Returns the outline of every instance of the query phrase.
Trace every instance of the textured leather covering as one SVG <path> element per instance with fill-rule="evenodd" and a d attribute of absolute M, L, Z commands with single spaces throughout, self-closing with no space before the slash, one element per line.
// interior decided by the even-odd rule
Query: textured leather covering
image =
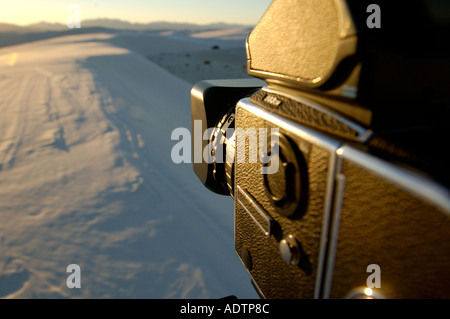
<path fill-rule="evenodd" d="M 343 20 L 342 8 L 336 8 L 335 1 L 327 0 L 274 0 L 268 10 L 248 37 L 248 48 L 249 70 L 266 72 L 276 75 L 287 76 L 309 85 L 314 85 L 328 78 L 345 53 L 341 46 L 341 35 Z"/>
<path fill-rule="evenodd" d="M 450 217 L 444 213 L 350 162 L 344 161 L 341 172 L 346 176 L 346 183 L 331 291 L 330 298 L 344 298 L 354 288 L 364 286 L 369 275 L 366 271 L 368 264 L 378 264 L 381 269 L 381 288 L 375 289 L 387 298 L 450 298 Z"/>
<path fill-rule="evenodd" d="M 308 177 L 309 185 L 307 203 L 306 213 L 296 219 L 292 219 L 279 215 L 271 204 L 264 188 L 263 177 L 260 172 L 262 163 L 248 163 L 249 145 L 246 141 L 246 163 L 242 163 L 238 160 L 236 166 L 236 184 L 250 194 L 273 220 L 273 233 L 268 239 L 255 222 L 237 200 L 235 206 L 235 248 L 242 260 L 248 260 L 247 251 L 250 255 L 252 267 L 249 271 L 254 280 L 266 298 L 313 298 L 322 225 L 322 217 L 328 171 L 329 153 L 321 148 L 302 141 L 296 141 L 304 156 L 308 167 Z M 300 243 L 303 256 L 298 266 L 288 264 L 283 261 L 279 252 L 279 242 L 289 234 L 293 235 Z M 236 127 L 247 129 L 268 127 L 265 121 L 250 114 L 246 110 L 239 108 L 237 112 Z M 281 130 L 282 135 L 290 136 Z"/>

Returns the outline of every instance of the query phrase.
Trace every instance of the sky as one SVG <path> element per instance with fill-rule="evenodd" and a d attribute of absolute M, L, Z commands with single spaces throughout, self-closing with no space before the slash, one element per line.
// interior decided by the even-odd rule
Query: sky
<path fill-rule="evenodd" d="M 202 24 L 221 22 L 236 23 L 248 25 L 255 25 L 263 14 L 272 0 L 161 0 L 74 0 L 70 1 L 52 0 L 0 0 L 0 22 L 21 25 L 25 25 L 42 21 L 66 24 L 68 17 L 72 12 L 67 10 L 71 4 L 76 4 L 80 9 L 81 21 L 89 19 L 102 18 L 119 19 L 137 23 L 146 23 L 156 21 L 183 22 Z"/>

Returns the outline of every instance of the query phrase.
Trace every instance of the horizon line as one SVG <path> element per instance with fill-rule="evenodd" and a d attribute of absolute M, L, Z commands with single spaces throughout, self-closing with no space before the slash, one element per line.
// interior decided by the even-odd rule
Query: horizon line
<path fill-rule="evenodd" d="M 134 25 L 141 25 L 145 26 L 146 25 L 160 23 L 177 24 L 181 25 L 182 24 L 186 24 L 199 26 L 220 25 L 220 24 L 227 25 L 233 25 L 245 27 L 254 27 L 254 24 L 243 24 L 235 22 L 230 22 L 220 21 L 203 23 L 197 22 L 190 22 L 186 21 L 182 22 L 178 21 L 160 20 L 156 20 L 145 22 L 134 22 L 126 20 L 119 18 L 97 17 L 98 18 L 91 18 L 82 20 L 81 23 L 84 21 L 92 21 L 101 20 L 118 21 Z M 58 25 L 65 26 L 66 24 L 62 22 L 49 21 L 43 20 L 33 22 L 25 24 L 15 23 L 14 22 L 2 21 L 0 19 L 0 24 L 6 24 L 14 26 L 23 27 L 27 27 L 32 26 L 38 24 L 44 24 Z"/>

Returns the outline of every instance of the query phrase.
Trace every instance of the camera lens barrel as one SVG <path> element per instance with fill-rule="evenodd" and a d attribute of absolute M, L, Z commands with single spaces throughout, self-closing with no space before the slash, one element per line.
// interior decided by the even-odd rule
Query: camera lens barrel
<path fill-rule="evenodd" d="M 234 138 L 231 133 L 228 138 L 226 134 L 227 128 L 234 128 L 234 116 L 228 117 L 234 113 L 234 108 L 239 100 L 264 86 L 265 82 L 261 80 L 253 78 L 248 78 L 244 79 L 214 80 L 201 81 L 194 86 L 191 92 L 191 121 L 192 127 L 195 133 L 196 124 L 201 123 L 201 134 L 194 134 L 192 135 L 193 157 L 193 169 L 200 181 L 209 189 L 217 194 L 228 195 L 233 194 L 234 182 Z M 211 128 L 214 128 L 212 134 L 207 138 L 201 135 Z M 204 150 L 208 150 L 211 156 L 204 156 Z M 209 158 L 208 162 L 205 157 Z"/>
<path fill-rule="evenodd" d="M 211 150 L 211 154 L 213 162 L 213 175 L 216 182 L 221 185 L 224 190 L 234 197 L 234 172 L 235 150 L 235 134 L 234 129 L 235 115 L 232 108 L 230 111 L 225 114 L 214 129 L 210 140 Z"/>

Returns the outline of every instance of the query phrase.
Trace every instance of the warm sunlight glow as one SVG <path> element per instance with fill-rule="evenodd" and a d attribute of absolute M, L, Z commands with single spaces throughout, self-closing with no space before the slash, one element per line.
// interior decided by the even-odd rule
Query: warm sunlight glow
<path fill-rule="evenodd" d="M 14 51 L 11 55 L 11 57 L 8 63 L 10 66 L 14 66 L 16 63 L 18 54 L 15 52 Z"/>
<path fill-rule="evenodd" d="M 14 66 L 17 62 L 18 53 L 16 52 L 7 51 L 5 52 L 0 53 L 0 66 L 5 65 Z"/>
<path fill-rule="evenodd" d="M 371 295 L 372 297 L 373 292 L 371 288 L 366 288 L 364 291 L 365 295 L 370 297 Z"/>
<path fill-rule="evenodd" d="M 153 1 L 131 0 L 124 2 L 100 0 L 94 1 L 82 0 L 72 2 L 80 7 L 82 21 L 101 18 L 118 19 L 135 23 L 146 23 L 158 21 L 164 21 L 184 23 L 206 24 L 220 22 L 254 25 L 259 19 L 272 0 L 250 0 L 246 1 L 234 0 L 225 1 L 213 0 L 199 0 L 187 1 L 183 0 L 161 1 Z M 42 22 L 65 24 L 68 16 L 67 7 L 71 2 L 63 2 L 55 0 L 46 0 L 40 1 L 28 0 L 11 1 L 0 9 L 0 22 L 21 25 L 27 25 Z"/>

